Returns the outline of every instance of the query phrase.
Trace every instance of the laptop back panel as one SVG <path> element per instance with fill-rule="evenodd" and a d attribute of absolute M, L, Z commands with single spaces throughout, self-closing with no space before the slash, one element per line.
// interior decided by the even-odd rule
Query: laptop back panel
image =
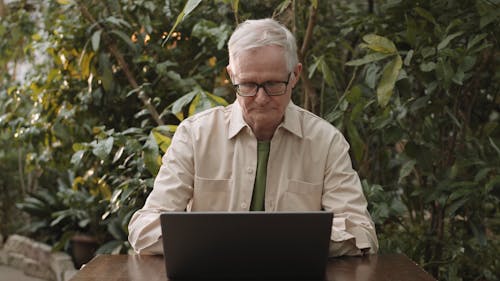
<path fill-rule="evenodd" d="M 161 214 L 161 220 L 167 275 L 170 279 L 180 280 L 193 279 L 201 280 L 230 279 L 260 280 L 264 279 L 275 280 L 323 280 L 327 261 L 333 213 L 324 212 L 285 213 L 249 212 L 240 213 L 228 212 L 220 213 L 216 212 L 204 213 L 170 212 Z"/>

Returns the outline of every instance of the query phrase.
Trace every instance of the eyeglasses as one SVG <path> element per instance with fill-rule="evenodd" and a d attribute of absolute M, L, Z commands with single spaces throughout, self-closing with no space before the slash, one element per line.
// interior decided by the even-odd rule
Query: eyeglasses
<path fill-rule="evenodd" d="M 234 87 L 238 95 L 245 97 L 251 97 L 256 95 L 260 88 L 263 88 L 267 95 L 272 96 L 278 96 L 282 95 L 286 93 L 287 87 L 291 75 L 291 71 L 288 75 L 287 81 L 267 81 L 261 84 L 256 83 L 252 82 L 248 82 L 237 84 L 233 84 Z"/>

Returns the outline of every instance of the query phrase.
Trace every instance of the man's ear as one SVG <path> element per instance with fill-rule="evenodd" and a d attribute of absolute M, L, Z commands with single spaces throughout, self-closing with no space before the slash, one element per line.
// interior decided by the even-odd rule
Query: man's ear
<path fill-rule="evenodd" d="M 292 89 L 297 84 L 300 78 L 300 76 L 302 69 L 302 64 L 300 63 L 298 63 L 295 67 L 293 71 L 293 79 L 291 83 L 292 85 Z"/>

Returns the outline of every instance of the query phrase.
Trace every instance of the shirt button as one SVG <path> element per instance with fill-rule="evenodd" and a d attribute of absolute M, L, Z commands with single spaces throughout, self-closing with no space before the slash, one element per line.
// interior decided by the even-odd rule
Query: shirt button
<path fill-rule="evenodd" d="M 243 201 L 240 206 L 241 206 L 242 209 L 246 209 L 247 207 L 247 203 L 244 201 Z"/>
<path fill-rule="evenodd" d="M 249 174 L 253 173 L 253 168 L 249 167 L 248 166 L 247 171 Z"/>

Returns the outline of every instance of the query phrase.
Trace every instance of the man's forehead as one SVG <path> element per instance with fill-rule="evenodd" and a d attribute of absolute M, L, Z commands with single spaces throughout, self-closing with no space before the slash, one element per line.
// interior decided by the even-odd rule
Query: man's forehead
<path fill-rule="evenodd" d="M 244 69 L 262 66 L 263 67 L 270 67 L 274 68 L 279 67 L 286 67 L 286 59 L 284 50 L 281 47 L 272 45 L 272 46 L 261 47 L 244 50 L 238 53 L 238 55 L 230 59 L 230 67 L 235 71 L 240 69 Z"/>
<path fill-rule="evenodd" d="M 245 81 L 251 81 L 253 82 L 271 80 L 281 80 L 286 79 L 286 73 L 287 75 L 286 66 L 281 68 L 271 68 L 260 71 L 256 71 L 244 69 L 236 68 L 231 71 L 231 77 L 238 80 Z"/>
<path fill-rule="evenodd" d="M 285 50 L 282 46 L 276 45 L 272 44 L 274 45 L 257 46 L 259 47 L 244 48 L 234 53 L 236 58 L 247 57 L 249 57 L 259 55 L 264 52 L 269 52 L 278 54 L 279 52 L 284 58 L 285 54 Z"/>

